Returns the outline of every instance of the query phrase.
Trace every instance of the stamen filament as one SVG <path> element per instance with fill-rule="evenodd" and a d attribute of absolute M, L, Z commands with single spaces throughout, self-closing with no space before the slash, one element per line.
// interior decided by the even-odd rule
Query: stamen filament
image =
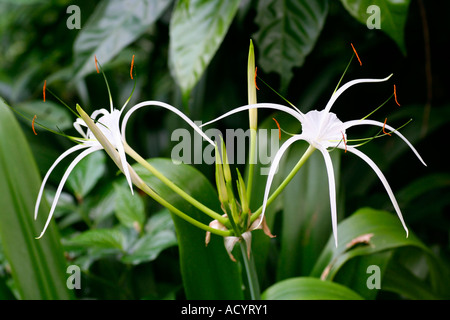
<path fill-rule="evenodd" d="M 371 115 L 377 111 L 383 106 L 391 99 L 394 94 L 390 94 L 392 95 L 386 100 L 378 107 L 370 113 L 361 119 L 362 120 L 366 119 L 371 116 Z"/>

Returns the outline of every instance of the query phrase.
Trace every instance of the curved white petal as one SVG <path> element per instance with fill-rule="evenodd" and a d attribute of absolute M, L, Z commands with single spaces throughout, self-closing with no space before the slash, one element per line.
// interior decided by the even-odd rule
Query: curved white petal
<path fill-rule="evenodd" d="M 405 223 L 400 209 L 392 190 L 389 185 L 387 180 L 382 172 L 374 162 L 366 155 L 362 152 L 355 148 L 348 145 L 347 150 L 348 151 L 356 155 L 366 162 L 375 172 L 385 188 L 393 205 L 396 212 L 406 232 L 406 236 L 408 237 L 408 229 Z"/>
<path fill-rule="evenodd" d="M 262 209 L 261 218 L 258 224 L 254 229 L 258 228 L 262 222 L 265 213 L 271 187 L 272 182 L 281 158 L 290 145 L 297 141 L 304 140 L 303 135 L 295 135 L 288 139 L 280 148 L 275 155 L 270 168 L 266 184 L 263 201 Z"/>
<path fill-rule="evenodd" d="M 372 125 L 380 127 L 384 127 L 386 128 L 400 137 L 410 148 L 415 154 L 420 161 L 421 161 L 423 165 L 427 166 L 426 164 L 418 152 L 414 147 L 408 140 L 407 138 L 402 135 L 399 131 L 388 125 L 378 121 L 373 120 L 369 120 L 363 119 L 365 120 L 354 120 L 345 122 L 344 125 L 345 129 L 347 129 L 354 126 L 361 125 Z"/>
<path fill-rule="evenodd" d="M 97 151 L 102 149 L 101 146 L 96 146 L 88 148 L 78 155 L 72 162 L 66 170 L 58 186 L 48 217 L 42 232 L 41 233 L 36 239 L 37 239 L 41 238 L 44 234 L 50 222 L 52 217 L 64 185 L 69 175 L 73 169 L 78 163 L 80 161 L 85 157 L 93 152 Z"/>
<path fill-rule="evenodd" d="M 142 107 L 149 106 L 159 106 L 169 110 L 173 112 L 179 116 L 185 121 L 196 131 L 206 140 L 211 144 L 215 146 L 215 144 L 193 121 L 182 112 L 176 108 L 166 103 L 158 101 L 146 101 L 137 104 L 130 109 L 125 115 L 123 119 L 122 124 L 121 130 L 123 139 L 126 141 L 125 136 L 125 130 L 127 122 L 132 113 Z"/>
<path fill-rule="evenodd" d="M 201 127 L 208 125 L 236 113 L 247 110 L 261 108 L 272 109 L 282 111 L 292 115 L 293 116 L 299 121 L 302 122 L 304 118 L 304 114 L 300 112 L 297 108 L 295 110 L 289 107 L 283 105 L 268 103 L 257 103 L 259 104 L 254 104 L 242 106 L 234 109 L 212 120 L 205 123 L 200 126 Z"/>
<path fill-rule="evenodd" d="M 338 244 L 337 223 L 337 216 L 336 193 L 336 186 L 333 167 L 332 161 L 330 156 L 327 150 L 323 148 L 319 148 L 322 154 L 325 161 L 327 172 L 328 177 L 329 193 L 331 213 L 332 227 L 335 242 L 336 248 Z"/>
<path fill-rule="evenodd" d="M 67 150 L 56 159 L 45 175 L 40 188 L 35 206 L 34 219 L 36 219 L 38 214 L 39 207 L 43 193 L 44 188 L 47 181 L 51 173 L 58 164 L 60 162 L 66 157 L 72 153 L 82 149 L 90 147 L 82 144 L 80 144 L 72 147 Z"/>
<path fill-rule="evenodd" d="M 329 111 L 334 103 L 341 94 L 350 87 L 356 84 L 363 83 L 380 82 L 387 81 L 392 75 L 392 74 L 387 77 L 382 79 L 369 79 L 371 78 L 365 79 L 358 79 L 350 81 L 346 83 L 335 92 L 331 97 L 324 109 L 327 113 Z"/>
<path fill-rule="evenodd" d="M 122 170 L 125 176 L 131 190 L 131 192 L 134 196 L 134 193 L 130 174 L 127 161 L 123 143 L 122 138 L 120 132 L 115 131 L 114 133 L 113 131 L 113 139 L 114 137 L 116 147 L 120 157 L 120 159 L 122 166 Z"/>

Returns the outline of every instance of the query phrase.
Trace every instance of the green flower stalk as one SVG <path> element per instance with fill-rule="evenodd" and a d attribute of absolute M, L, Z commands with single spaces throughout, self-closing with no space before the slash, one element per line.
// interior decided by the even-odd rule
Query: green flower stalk
<path fill-rule="evenodd" d="M 250 203 L 254 171 L 254 165 L 256 161 L 256 151 L 257 133 L 258 123 L 257 125 L 258 118 L 257 109 L 250 109 L 249 112 L 250 143 L 249 158 L 248 168 L 247 191 L 247 198 Z M 255 64 L 255 57 L 253 43 L 251 39 L 250 42 L 248 57 L 247 76 L 248 98 L 248 105 L 257 104 L 257 97 L 256 74 L 257 70 Z"/>

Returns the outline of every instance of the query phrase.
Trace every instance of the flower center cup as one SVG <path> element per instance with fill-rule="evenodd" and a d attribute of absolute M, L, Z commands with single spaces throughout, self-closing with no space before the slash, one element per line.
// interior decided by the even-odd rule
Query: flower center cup
<path fill-rule="evenodd" d="M 316 148 L 322 148 L 326 149 L 330 147 L 335 147 L 341 143 L 343 139 L 346 139 L 345 127 L 342 121 L 339 120 L 335 114 L 331 112 L 312 110 L 304 115 L 304 120 L 302 123 L 302 134 L 307 141 Z"/>

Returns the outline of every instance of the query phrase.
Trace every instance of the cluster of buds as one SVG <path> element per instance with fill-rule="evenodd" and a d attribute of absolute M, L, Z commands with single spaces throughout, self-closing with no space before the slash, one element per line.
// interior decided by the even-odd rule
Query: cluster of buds
<path fill-rule="evenodd" d="M 220 230 L 231 230 L 233 235 L 224 237 L 224 243 L 231 260 L 236 261 L 232 253 L 234 247 L 239 241 L 244 241 L 247 249 L 247 254 L 250 258 L 251 248 L 252 230 L 262 229 L 266 235 L 272 238 L 274 237 L 271 233 L 263 215 L 258 216 L 252 223 L 246 187 L 243 178 L 237 168 L 237 176 L 236 184 L 240 202 L 234 195 L 233 182 L 231 172 L 228 161 L 225 144 L 222 139 L 220 149 L 216 146 L 216 166 L 215 175 L 216 183 L 219 199 L 221 203 L 221 207 L 224 213 L 222 217 L 227 218 L 227 222 L 224 224 L 214 219 L 208 226 Z M 211 232 L 207 231 L 205 242 L 207 246 L 210 241 Z"/>

